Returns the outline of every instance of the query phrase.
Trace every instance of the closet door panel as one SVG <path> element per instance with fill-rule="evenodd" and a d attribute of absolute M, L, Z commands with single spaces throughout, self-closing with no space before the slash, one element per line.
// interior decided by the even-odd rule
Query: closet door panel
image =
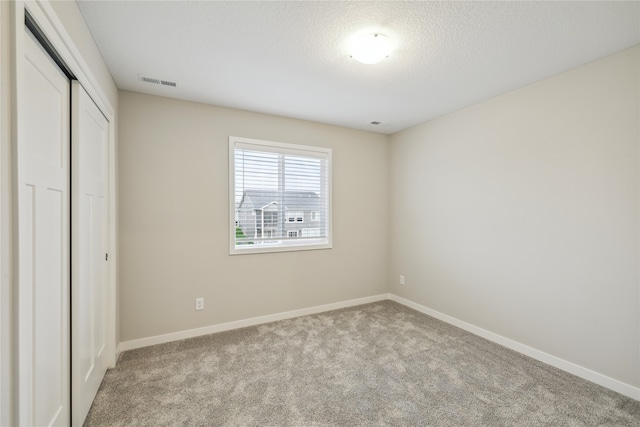
<path fill-rule="evenodd" d="M 72 320 L 72 400 L 73 404 L 72 425 L 82 425 L 108 366 L 108 358 L 106 353 L 108 330 L 108 271 L 107 267 L 108 227 L 108 147 L 109 141 L 108 122 L 80 84 L 73 81 L 72 86 L 72 240 Z"/>
<path fill-rule="evenodd" d="M 69 151 L 70 147 L 70 82 L 31 34 L 27 30 L 24 35 L 24 56 L 22 66 L 23 74 L 18 96 L 19 102 L 18 170 L 17 181 L 18 192 L 19 262 L 18 278 L 19 318 L 19 425 L 68 425 L 70 420 L 69 315 L 70 279 L 69 274 L 70 244 L 70 181 Z"/>

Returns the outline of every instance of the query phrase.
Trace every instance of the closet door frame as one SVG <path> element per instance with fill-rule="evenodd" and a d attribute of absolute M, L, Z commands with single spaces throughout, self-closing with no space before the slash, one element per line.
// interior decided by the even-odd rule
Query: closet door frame
<path fill-rule="evenodd" d="M 14 373 L 13 364 L 13 292 L 12 269 L 13 271 L 12 250 L 13 231 L 12 226 L 12 178 L 11 174 L 12 166 L 11 145 L 12 137 L 12 116 L 11 109 L 12 105 L 11 78 L 11 32 L 10 28 L 11 20 L 11 8 L 9 2 L 0 2 L 0 376 L 2 380 L 0 384 L 0 426 L 13 425 L 12 412 L 12 400 L 15 392 L 13 378 Z"/>
<path fill-rule="evenodd" d="M 19 354 L 17 350 L 19 339 L 20 322 L 29 321 L 19 312 L 19 307 L 27 302 L 19 300 L 21 292 L 21 281 L 19 275 L 19 239 L 18 196 L 18 162 L 17 154 L 23 143 L 23 124 L 18 116 L 20 109 L 20 91 L 23 84 L 23 58 L 25 54 L 24 39 L 26 33 L 25 16 L 27 12 L 58 54 L 82 85 L 109 122 L 109 153 L 108 178 L 109 196 L 108 219 L 109 228 L 108 243 L 109 262 L 107 267 L 108 273 L 108 290 L 107 317 L 108 321 L 107 358 L 109 367 L 114 367 L 119 352 L 117 340 L 117 218 L 116 140 L 115 111 L 91 70 L 49 2 L 44 0 L 11 1 L 9 11 L 11 26 L 10 35 L 11 59 L 10 86 L 11 94 L 10 120 L 11 132 L 11 176 L 12 180 L 10 199 L 11 211 L 13 215 L 11 222 L 12 234 L 9 255 L 12 260 L 9 292 L 12 300 L 12 311 L 8 324 L 2 325 L 2 345 L 10 349 L 2 348 L 2 355 L 10 354 L 8 364 L 14 374 L 9 380 L 10 386 L 2 390 L 0 413 L 3 420 L 10 420 L 11 424 L 21 425 L 20 412 L 29 411 L 31 403 L 20 401 L 20 378 L 18 374 Z M 0 362 L 4 365 L 8 362 L 3 358 Z M 3 296 L 5 283 L 3 282 Z"/>

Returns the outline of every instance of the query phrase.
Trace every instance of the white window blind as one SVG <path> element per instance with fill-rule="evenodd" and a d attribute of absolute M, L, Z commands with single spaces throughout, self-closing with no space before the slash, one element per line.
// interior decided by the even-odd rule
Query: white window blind
<path fill-rule="evenodd" d="M 331 149 L 231 137 L 229 141 L 230 159 L 230 209 L 232 213 L 230 220 L 230 253 L 234 254 L 331 248 Z"/>

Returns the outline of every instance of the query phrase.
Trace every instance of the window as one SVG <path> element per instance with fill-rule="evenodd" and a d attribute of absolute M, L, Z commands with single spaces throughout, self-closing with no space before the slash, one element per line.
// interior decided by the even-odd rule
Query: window
<path fill-rule="evenodd" d="M 230 254 L 237 254 L 288 251 L 331 248 L 331 150 L 317 147 L 270 142 L 236 137 L 229 137 L 230 183 Z"/>
<path fill-rule="evenodd" d="M 276 211 L 265 211 L 264 214 L 264 226 L 267 227 L 277 227 L 278 221 L 278 212 Z"/>
<path fill-rule="evenodd" d="M 303 222 L 304 214 L 303 212 L 288 212 L 287 217 L 287 222 Z"/>

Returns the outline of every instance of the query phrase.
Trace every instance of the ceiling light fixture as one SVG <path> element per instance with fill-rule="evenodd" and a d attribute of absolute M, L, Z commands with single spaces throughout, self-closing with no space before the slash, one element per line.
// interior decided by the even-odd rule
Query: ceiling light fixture
<path fill-rule="evenodd" d="M 372 33 L 357 38 L 352 42 L 351 49 L 352 52 L 351 57 L 364 64 L 374 64 L 379 62 L 388 57 L 393 49 L 392 45 L 386 36 L 378 33 Z"/>

